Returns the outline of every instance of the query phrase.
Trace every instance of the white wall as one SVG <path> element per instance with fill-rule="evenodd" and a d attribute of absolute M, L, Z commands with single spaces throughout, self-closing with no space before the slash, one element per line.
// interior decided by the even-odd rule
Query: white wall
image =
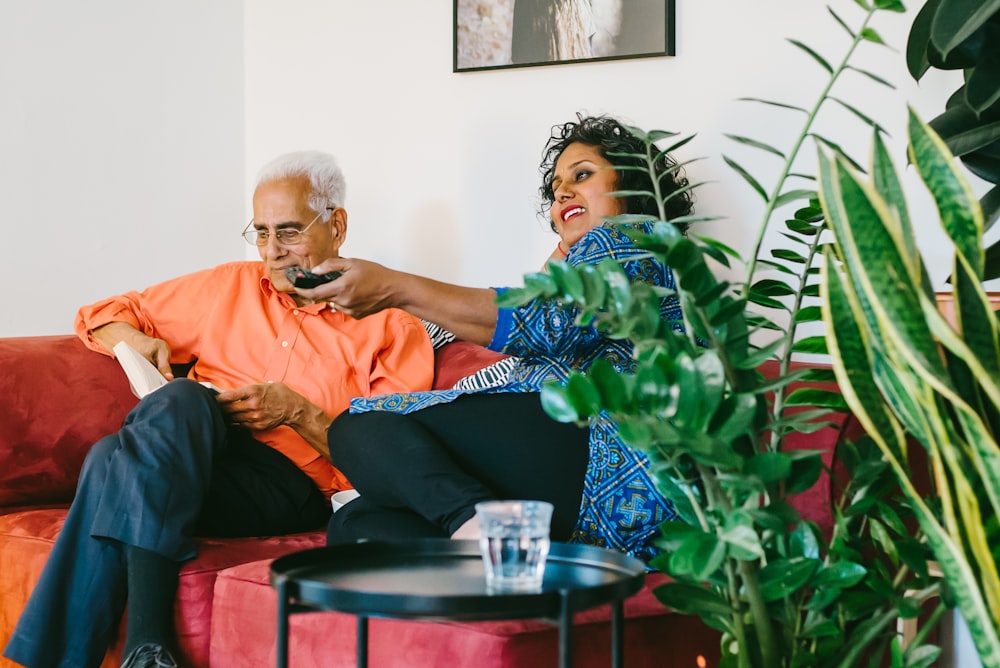
<path fill-rule="evenodd" d="M 711 181 L 698 192 L 698 211 L 728 217 L 713 229 L 744 251 L 758 225 L 760 201 L 721 160 L 722 152 L 740 159 L 764 181 L 772 180 L 776 161 L 750 153 L 722 137 L 725 132 L 747 135 L 786 146 L 799 118 L 734 99 L 752 95 L 810 105 L 824 79 L 819 68 L 785 41 L 798 36 L 835 61 L 844 52 L 845 35 L 828 17 L 824 0 L 677 0 L 677 57 L 452 73 L 452 3 L 445 0 L 264 0 L 152 3 L 123 0 L 42 0 L 0 5 L 0 188 L 4 217 L 0 278 L 5 286 L 0 336 L 69 332 L 78 305 L 218 262 L 257 256 L 237 235 L 248 216 L 253 176 L 262 163 L 285 149 L 318 148 L 337 153 L 348 177 L 349 236 L 343 252 L 438 278 L 475 285 L 516 284 L 546 258 L 556 239 L 536 216 L 539 154 L 552 125 L 572 118 L 577 111 L 613 113 L 636 125 L 699 135 L 679 154 L 682 159 L 705 157 L 687 170 L 692 181 Z M 865 44 L 865 65 L 900 88 L 893 94 L 853 76 L 856 89 L 841 94 L 889 127 L 902 162 L 904 100 L 913 100 L 928 119 L 940 110 L 950 86 L 932 78 L 919 88 L 906 75 L 900 54 Z M 825 115 L 826 134 L 866 155 L 869 134 L 847 113 Z M 901 53 L 913 14 L 881 16 L 875 28 Z M 944 258 L 944 249 L 925 209 L 925 247 Z M 860 11 L 853 0 L 833 0 L 834 8 L 852 23 Z M 11 234 L 14 227 L 30 230 L 25 240 Z"/>
<path fill-rule="evenodd" d="M 677 0 L 677 57 L 452 73 L 452 2 L 294 0 L 280 4 L 263 0 L 246 1 L 247 73 L 247 172 L 278 151 L 315 146 L 338 154 L 348 177 L 349 236 L 342 253 L 374 259 L 402 269 L 474 285 L 518 284 L 524 272 L 536 270 L 555 244 L 555 238 L 535 216 L 539 156 L 551 125 L 571 119 L 577 111 L 612 113 L 644 128 L 658 128 L 699 135 L 680 155 L 684 158 L 706 157 L 687 171 L 692 180 L 714 182 L 699 190 L 697 208 L 703 213 L 727 216 L 726 222 L 713 225 L 726 240 L 745 250 L 758 224 L 762 201 L 721 161 L 722 152 L 744 161 L 760 179 L 772 184 L 778 161 L 753 154 L 723 137 L 724 132 L 746 135 L 787 147 L 801 117 L 734 99 L 751 95 L 811 106 L 826 78 L 820 67 L 786 41 L 790 36 L 804 40 L 835 62 L 846 51 L 847 35 L 832 21 L 822 0 Z M 875 27 L 897 51 L 863 44 L 861 63 L 899 87 L 895 94 L 853 74 L 841 95 L 888 127 L 903 161 L 905 100 L 914 100 L 929 118 L 940 110 L 951 87 L 925 82 L 921 91 L 906 73 L 901 55 L 913 14 L 880 16 Z M 866 160 L 870 134 L 853 116 L 833 108 L 821 117 L 829 137 L 854 148 L 858 160 Z M 833 0 L 842 18 L 856 25 L 861 12 L 854 0 Z"/>
<path fill-rule="evenodd" d="M 244 185 L 243 8 L 241 0 L 138 2 L 131 0 L 34 0 L 30 2 L 3 2 L 0 6 L 0 206 L 2 236 L 0 336 L 68 333 L 79 305 L 209 265 L 244 257 L 246 243 L 238 237 L 247 208 Z"/>

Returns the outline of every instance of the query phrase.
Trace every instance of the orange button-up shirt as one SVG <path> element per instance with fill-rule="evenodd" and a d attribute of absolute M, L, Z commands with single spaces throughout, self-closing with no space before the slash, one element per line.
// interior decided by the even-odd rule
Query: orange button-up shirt
<path fill-rule="evenodd" d="M 109 355 L 88 333 L 109 322 L 124 321 L 150 336 L 165 340 L 171 348 L 171 364 L 197 362 L 187 375 L 195 380 L 209 382 L 221 389 L 233 389 L 255 383 L 282 382 L 334 417 L 347 408 L 351 398 L 431 389 L 433 377 L 433 349 L 420 320 L 398 309 L 388 309 L 361 319 L 353 319 L 322 303 L 298 306 L 289 294 L 275 291 L 262 262 L 236 262 L 182 276 L 147 288 L 112 297 L 80 309 L 75 320 L 75 331 L 89 348 Z M 309 476 L 326 495 L 351 486 L 346 477 L 292 429 L 284 426 L 253 435 L 284 454 Z"/>

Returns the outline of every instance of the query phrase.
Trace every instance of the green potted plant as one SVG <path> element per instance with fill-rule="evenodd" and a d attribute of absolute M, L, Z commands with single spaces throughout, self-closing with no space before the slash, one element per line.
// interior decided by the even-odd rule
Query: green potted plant
<path fill-rule="evenodd" d="M 796 383 L 832 381 L 832 369 L 792 369 L 794 353 L 826 353 L 825 337 L 799 335 L 802 324 L 820 321 L 819 276 L 826 223 L 811 176 L 793 172 L 792 165 L 810 138 L 833 148 L 837 143 L 815 135 L 812 124 L 821 106 L 834 100 L 832 92 L 841 74 L 858 71 L 880 85 L 885 80 L 850 63 L 861 42 L 882 43 L 869 21 L 879 12 L 903 9 L 897 0 L 879 0 L 874 6 L 861 1 L 863 15 L 856 29 L 831 9 L 832 17 L 849 36 L 847 54 L 833 65 L 801 41 L 792 42 L 828 73 L 828 83 L 811 109 L 771 101 L 755 100 L 805 117 L 803 127 L 787 151 L 740 135 L 731 137 L 739 144 L 780 156 L 783 164 L 770 190 L 734 160 L 725 159 L 763 197 L 765 210 L 756 243 L 745 263 L 745 279 L 735 285 L 716 276 L 713 263 L 744 262 L 736 252 L 711 238 L 681 235 L 662 210 L 651 234 L 633 234 L 638 244 L 676 270 L 684 320 L 683 334 L 658 319 L 660 293 L 643 283 L 628 284 L 616 262 L 578 268 L 554 261 L 549 272 L 527 276 L 524 289 L 505 293 L 504 302 L 512 305 L 541 294 L 577 307 L 579 322 L 634 341 L 636 371 L 622 375 L 605 363 L 542 390 L 545 408 L 556 420 L 581 422 L 601 416 L 614 420 L 628 444 L 649 453 L 665 494 L 673 501 L 683 520 L 663 525 L 662 554 L 653 564 L 675 580 L 656 591 L 662 602 L 681 612 L 696 615 L 723 633 L 723 666 L 872 666 L 887 656 L 898 665 L 925 666 L 933 663 L 939 650 L 918 640 L 902 648 L 894 631 L 897 618 L 917 616 L 921 599 L 938 587 L 928 572 L 926 546 L 906 528 L 907 509 L 880 450 L 867 441 L 843 445 L 843 459 L 851 475 L 835 506 L 832 535 L 797 515 L 789 498 L 815 484 L 823 468 L 819 453 L 784 448 L 788 435 L 829 427 L 831 415 L 847 408 L 839 392 L 796 387 Z M 632 129 L 645 140 L 649 171 L 659 150 L 673 151 L 689 140 L 663 131 Z M 786 246 L 765 252 L 763 241 L 768 227 L 782 223 Z M 775 377 L 765 378 L 757 370 L 768 359 L 779 368 Z M 781 206 L 802 202 L 790 219 L 776 215 Z M 872 119 L 838 99 L 870 127 Z M 612 222 L 627 227 L 635 218 L 621 215 Z M 698 223 L 703 217 L 672 222 Z M 769 332 L 768 343 L 755 342 Z"/>
<path fill-rule="evenodd" d="M 823 284 L 824 318 L 838 380 L 849 404 L 879 446 L 900 482 L 946 579 L 948 593 L 966 621 L 984 667 L 1000 667 L 1000 435 L 1000 327 L 982 286 L 985 268 L 983 212 L 945 144 L 932 129 L 910 113 L 910 159 L 934 197 L 942 225 L 955 245 L 953 274 L 957 319 L 954 329 L 938 311 L 908 217 L 906 203 L 890 159 L 877 136 L 869 180 L 834 155 L 821 160 L 821 198 L 837 242 L 828 251 Z M 907 437 L 917 439 L 928 451 L 935 483 L 935 495 L 926 499 L 908 482 Z"/>

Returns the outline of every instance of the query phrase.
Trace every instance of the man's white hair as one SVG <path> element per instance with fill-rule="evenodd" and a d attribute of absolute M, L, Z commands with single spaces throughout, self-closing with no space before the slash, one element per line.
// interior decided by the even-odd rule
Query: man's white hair
<path fill-rule="evenodd" d="M 324 222 L 330 219 L 331 212 L 327 207 L 338 208 L 344 206 L 346 187 L 344 176 L 335 159 L 331 154 L 319 151 L 297 151 L 280 155 L 263 166 L 258 173 L 256 186 L 269 182 L 289 178 L 304 177 L 308 179 L 310 184 L 310 192 L 308 198 L 308 206 L 316 213 L 322 216 Z"/>

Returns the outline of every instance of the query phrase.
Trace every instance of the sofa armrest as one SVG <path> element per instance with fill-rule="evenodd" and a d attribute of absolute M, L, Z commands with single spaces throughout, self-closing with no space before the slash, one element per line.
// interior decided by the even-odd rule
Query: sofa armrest
<path fill-rule="evenodd" d="M 0 419 L 0 508 L 17 505 L 58 503 L 71 501 L 84 455 L 95 441 L 119 428 L 126 414 L 137 402 L 120 367 L 112 358 L 88 350 L 77 337 L 69 335 L 0 338 L 0 395 L 5 403 Z"/>

